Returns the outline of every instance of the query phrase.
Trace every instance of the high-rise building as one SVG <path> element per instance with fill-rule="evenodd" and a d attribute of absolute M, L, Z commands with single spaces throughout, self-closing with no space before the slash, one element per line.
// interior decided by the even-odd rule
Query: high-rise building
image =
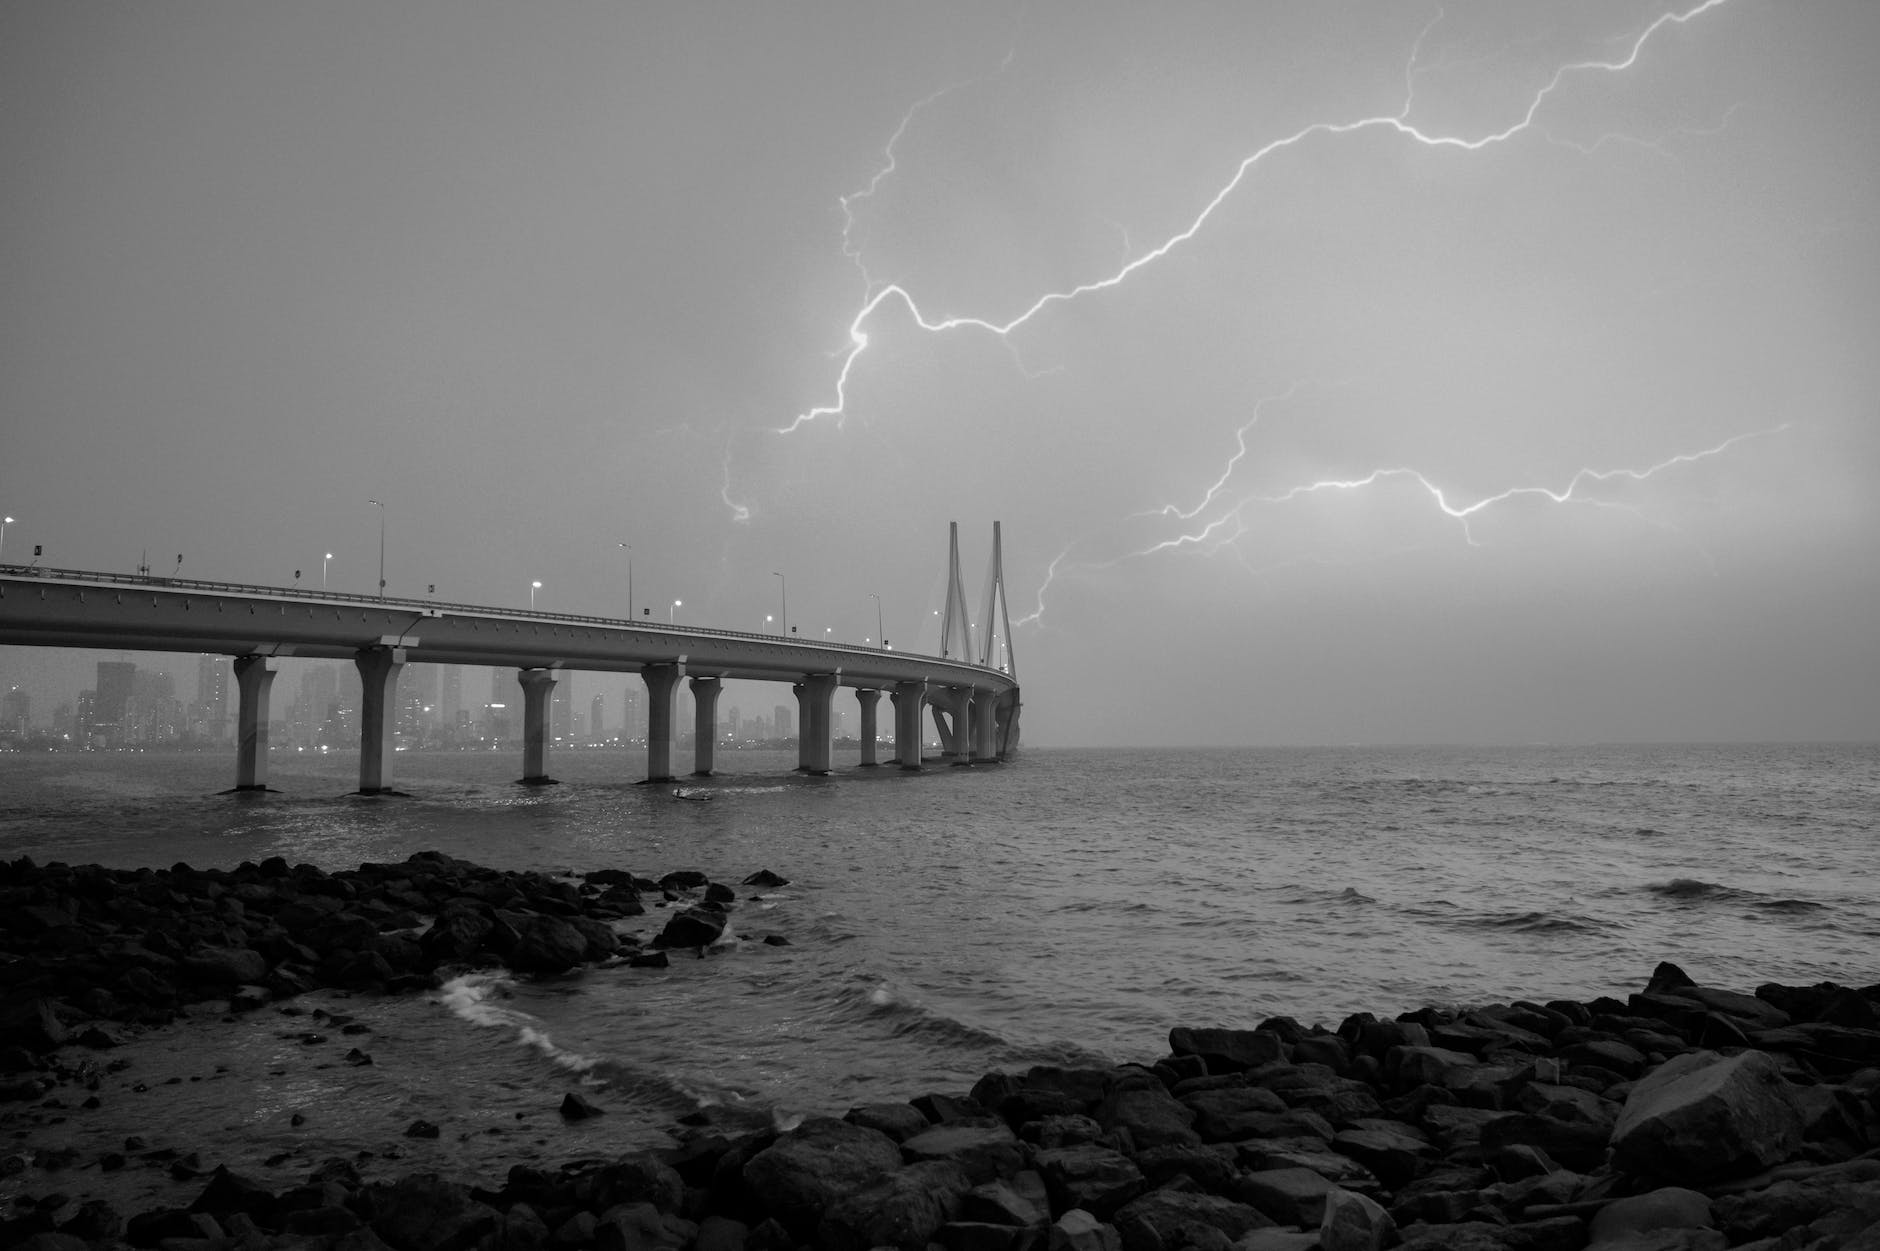
<path fill-rule="evenodd" d="M 89 723 L 90 733 L 115 740 L 122 735 L 125 717 L 132 696 L 136 666 L 133 662 L 99 661 L 96 665 L 96 687 Z"/>
<path fill-rule="evenodd" d="M 574 691 L 572 673 L 564 669 L 555 673 L 556 682 L 552 688 L 550 714 L 550 734 L 556 740 L 565 741 L 572 738 L 573 730 Z"/>
<path fill-rule="evenodd" d="M 773 707 L 773 736 L 778 739 L 786 739 L 792 736 L 792 719 L 790 710 L 787 706 L 779 704 Z"/>
<path fill-rule="evenodd" d="M 630 681 L 623 692 L 623 708 L 622 737 L 629 740 L 645 738 L 645 727 L 642 698 L 643 684 L 637 681 Z"/>
<path fill-rule="evenodd" d="M 82 745 L 89 745 L 96 718 L 96 692 L 92 690 L 83 690 L 78 694 L 74 716 L 73 740 Z"/>
<path fill-rule="evenodd" d="M 439 703 L 442 724 L 449 729 L 455 729 L 459 723 L 463 705 L 462 668 L 456 665 L 441 666 Z"/>
<path fill-rule="evenodd" d="M 31 723 L 30 712 L 30 694 L 22 688 L 14 686 L 0 696 L 0 733 L 7 733 L 23 737 L 29 732 Z"/>
<path fill-rule="evenodd" d="M 603 696 L 597 692 L 592 698 L 590 705 L 588 733 L 590 738 L 601 738 L 604 733 L 604 703 Z"/>
<path fill-rule="evenodd" d="M 198 657 L 196 699 L 191 708 L 189 720 L 191 732 L 214 741 L 223 741 L 229 734 L 227 705 L 231 674 L 230 662 L 227 657 L 205 654 Z"/>

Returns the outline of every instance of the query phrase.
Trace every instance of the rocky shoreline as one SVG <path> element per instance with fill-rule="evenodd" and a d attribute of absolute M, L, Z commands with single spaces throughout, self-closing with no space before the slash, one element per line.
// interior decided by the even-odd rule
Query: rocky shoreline
<path fill-rule="evenodd" d="M 544 1166 L 534 1150 L 493 1190 L 424 1171 L 382 1180 L 334 1158 L 286 1188 L 214 1165 L 212 1145 L 167 1162 L 135 1139 L 101 1160 L 68 1159 L 34 1142 L 34 1127 L 86 1102 L 123 1041 L 186 1013 L 299 1012 L 292 1001 L 320 989 L 371 994 L 431 989 L 457 970 L 497 964 L 523 974 L 556 974 L 594 963 L 653 964 L 719 940 L 740 890 L 688 870 L 653 879 L 613 869 L 566 878 L 498 871 L 427 852 L 402 863 L 333 873 L 273 860 L 232 870 L 118 870 L 16 861 L 0 869 L 0 1122 L 16 1139 L 0 1170 L 36 1182 L 0 1214 L 0 1244 L 49 1251 L 120 1247 L 452 1251 L 469 1248 L 742 1251 L 941 1247 L 948 1251 L 1343 1251 L 1354 1249 L 1880 1249 L 1880 988 L 1761 986 L 1752 994 L 1701 986 L 1667 963 L 1629 998 L 1420 1009 L 1389 1020 L 1355 1014 L 1334 1029 L 1277 1018 L 1250 1029 L 1176 1027 L 1154 1063 L 987 1074 L 972 1087 L 756 1131 L 698 1115 L 673 1128 L 676 1147 Z M 194 1187 L 191 1202 L 130 1212 L 70 1194 L 73 1171 L 166 1165 Z M 783 883 L 766 872 L 744 880 L 746 895 Z M 574 1121 L 594 1111 L 573 1095 L 561 1115 Z"/>

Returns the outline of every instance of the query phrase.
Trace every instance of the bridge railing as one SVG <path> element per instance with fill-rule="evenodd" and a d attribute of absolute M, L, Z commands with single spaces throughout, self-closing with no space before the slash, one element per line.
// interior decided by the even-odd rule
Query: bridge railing
<path fill-rule="evenodd" d="M 548 622 L 573 623 L 791 644 L 810 648 L 847 651 L 864 650 L 854 645 L 792 636 L 700 626 L 680 626 L 648 617 L 640 620 L 517 609 L 425 599 L 411 599 L 253 584 L 230 583 L 142 574 L 124 574 L 33 566 L 0 565 L 0 575 L 218 593 L 291 597 L 297 600 L 400 609 L 428 614 L 454 613 L 537 619 Z M 1001 669 L 972 662 L 877 647 L 872 649 L 887 654 L 932 660 L 1000 673 Z"/>

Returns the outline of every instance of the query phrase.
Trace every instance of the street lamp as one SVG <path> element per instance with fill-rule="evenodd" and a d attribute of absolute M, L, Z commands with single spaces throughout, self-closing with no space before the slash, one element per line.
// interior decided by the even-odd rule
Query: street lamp
<path fill-rule="evenodd" d="M 530 608 L 532 612 L 535 608 L 535 593 L 542 587 L 542 583 L 538 580 L 531 581 L 530 598 Z"/>
<path fill-rule="evenodd" d="M 768 633 L 771 626 L 775 620 L 773 616 L 769 614 L 766 614 L 765 621 L 766 631 L 764 632 Z"/>
<path fill-rule="evenodd" d="M 633 565 L 631 544 L 622 542 L 617 545 L 627 552 L 628 592 L 628 619 L 631 620 L 634 612 Z"/>
<path fill-rule="evenodd" d="M 781 609 L 779 634 L 788 634 L 787 591 L 787 578 L 781 573 L 773 571 L 773 576 L 777 576 L 780 580 L 780 591 Z"/>
<path fill-rule="evenodd" d="M 378 586 L 379 598 L 383 599 L 385 595 L 386 582 L 385 575 L 385 505 L 381 502 L 373 499 L 366 502 L 376 505 L 380 512 L 380 533 L 379 576 Z"/>
<path fill-rule="evenodd" d="M 322 578 L 322 587 L 323 591 L 327 590 L 328 584 L 328 567 L 333 556 L 332 552 L 326 552 L 323 557 Z"/>
<path fill-rule="evenodd" d="M 870 593 L 868 597 L 872 599 L 876 602 L 877 610 L 877 620 L 878 628 L 876 638 L 882 638 L 885 633 L 882 624 L 882 610 L 880 597 L 876 594 Z"/>
<path fill-rule="evenodd" d="M 6 525 L 14 523 L 15 519 L 10 516 L 0 517 L 0 554 L 3 554 L 5 530 Z"/>
<path fill-rule="evenodd" d="M 682 604 L 682 600 L 676 599 L 672 601 L 669 613 L 669 624 L 676 624 L 676 611 Z"/>

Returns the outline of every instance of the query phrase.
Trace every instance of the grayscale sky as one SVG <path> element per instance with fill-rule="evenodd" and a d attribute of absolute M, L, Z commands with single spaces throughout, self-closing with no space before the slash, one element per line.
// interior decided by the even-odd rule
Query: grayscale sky
<path fill-rule="evenodd" d="M 629 542 L 639 603 L 699 624 L 761 629 L 787 576 L 790 616 L 804 633 L 874 636 L 876 594 L 896 648 L 934 650 L 951 519 L 976 599 L 994 518 L 1001 520 L 1028 744 L 1880 738 L 1880 74 L 1880 5 L 1853 0 L 1614 0 L 1161 4 L 255 2 L 16 0 L 0 7 L 0 496 L 7 560 L 131 572 L 145 549 L 158 573 L 317 586 L 325 551 L 335 589 L 372 590 L 384 500 L 390 592 L 523 607 L 624 615 Z M 3 650 L 1 682 L 76 686 L 97 657 Z"/>

